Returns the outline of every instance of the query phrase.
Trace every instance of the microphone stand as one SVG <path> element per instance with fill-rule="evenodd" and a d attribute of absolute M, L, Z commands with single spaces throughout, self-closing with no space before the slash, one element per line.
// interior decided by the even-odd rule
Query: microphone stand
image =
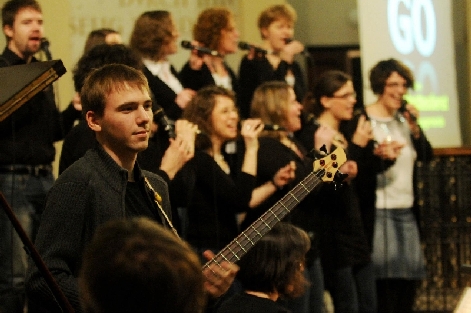
<path fill-rule="evenodd" d="M 0 192 L 0 204 L 3 208 L 20 238 L 25 246 L 25 249 L 28 255 L 30 255 L 43 276 L 51 291 L 55 297 L 61 307 L 63 312 L 71 313 L 75 312 L 73 308 L 68 300 L 65 296 L 49 270 L 46 266 L 41 257 L 26 233 L 16 217 L 14 213 L 5 198 L 2 192 Z"/>

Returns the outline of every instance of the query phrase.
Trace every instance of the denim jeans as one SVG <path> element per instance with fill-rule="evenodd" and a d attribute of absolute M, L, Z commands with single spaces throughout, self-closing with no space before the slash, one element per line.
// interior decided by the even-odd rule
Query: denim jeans
<path fill-rule="evenodd" d="M 14 229 L 10 220 L 4 210 L 0 210 L 0 311 L 5 312 L 23 312 L 24 300 L 24 281 L 27 263 L 27 255 L 24 249 L 24 245 Z M 46 176 L 34 176 L 27 174 L 0 173 L 0 191 L 3 194 L 12 210 L 25 232 L 32 241 L 38 226 L 40 214 L 44 208 L 45 198 L 48 191 L 52 186 L 54 179 L 52 173 Z"/>

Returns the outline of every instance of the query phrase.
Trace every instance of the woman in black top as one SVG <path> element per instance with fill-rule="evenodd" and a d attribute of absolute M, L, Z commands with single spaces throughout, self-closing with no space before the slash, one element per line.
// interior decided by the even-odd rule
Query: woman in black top
<path fill-rule="evenodd" d="M 251 207 L 242 225 L 243 229 L 269 209 L 298 183 L 313 171 L 313 159 L 307 155 L 307 151 L 302 144 L 293 137 L 293 133 L 301 128 L 301 114 L 302 106 L 296 99 L 294 91 L 286 82 L 274 81 L 264 83 L 258 87 L 254 94 L 251 113 L 254 118 L 260 118 L 264 124 L 280 125 L 282 129 L 275 131 L 264 131 L 259 139 L 260 145 L 258 156 L 257 181 L 257 186 L 267 188 L 267 200 L 257 203 L 251 203 Z M 314 205 L 317 196 L 314 191 L 298 204 L 294 210 L 288 215 L 287 219 L 307 232 L 311 240 L 311 248 L 307 255 L 307 261 L 306 274 L 311 282 L 311 286 L 305 296 L 288 302 L 286 306 L 295 312 L 323 312 L 323 281 L 318 249 L 319 227 L 318 209 Z M 277 170 L 285 167 L 291 170 L 292 175 L 289 183 L 285 186 L 279 186 L 277 181 L 271 183 L 277 186 L 274 192 L 269 190 L 265 182 L 271 178 Z"/>
<path fill-rule="evenodd" d="M 141 56 L 144 66 L 143 71 L 147 79 L 156 103 L 162 107 L 169 118 L 176 121 L 181 115 L 183 110 L 195 94 L 194 90 L 183 87 L 176 70 L 169 62 L 168 57 L 177 52 L 177 41 L 179 34 L 174 21 L 171 15 L 168 11 L 145 11 L 136 21 L 130 39 L 130 47 Z"/>
<path fill-rule="evenodd" d="M 203 87 L 209 85 L 215 85 L 220 86 L 238 93 L 238 82 L 235 73 L 224 60 L 225 56 L 236 52 L 239 38 L 239 33 L 232 12 L 225 8 L 209 8 L 200 13 L 196 23 L 193 28 L 194 45 L 207 48 L 217 53 L 217 55 L 201 54 L 197 51 L 193 51 L 188 62 L 183 67 L 180 73 L 180 76 L 183 86 L 197 91 Z"/>
<path fill-rule="evenodd" d="M 170 185 L 171 202 L 174 207 L 184 207 L 184 217 L 183 222 L 187 221 L 182 234 L 189 243 L 199 250 L 203 251 L 209 249 L 217 252 L 236 237 L 239 231 L 236 219 L 236 214 L 247 209 L 255 185 L 258 144 L 258 135 L 264 127 L 259 119 L 246 120 L 242 122 L 240 133 L 246 150 L 239 160 L 232 168 L 226 160 L 227 156 L 223 148 L 226 142 L 237 138 L 239 117 L 234 101 L 234 93 L 218 86 L 207 86 L 199 91 L 185 110 L 183 118 L 197 125 L 202 134 L 197 136 L 195 156 L 177 174 Z"/>
<path fill-rule="evenodd" d="M 363 150 L 368 149 L 367 145 L 372 139 L 372 130 L 368 121 L 363 117 L 359 122 L 349 142 L 340 127 L 342 122 L 352 119 L 356 97 L 351 77 L 340 71 L 327 71 L 320 76 L 313 90 L 314 99 L 313 112 L 315 119 L 313 123 L 304 125 L 302 130 L 296 134 L 306 147 L 318 150 L 322 145 L 326 146 L 327 152 L 335 147 L 342 147 L 346 151 L 349 160 L 340 168 L 341 172 L 349 175 L 342 187 L 335 190 L 327 186 L 322 189 L 315 205 L 321 209 L 321 224 L 320 249 L 326 287 L 330 291 L 335 308 L 340 312 L 376 312 L 376 304 L 374 276 L 371 258 L 371 251 L 362 222 L 362 216 L 357 197 L 351 182 L 357 175 L 357 162 L 361 155 Z"/>
<path fill-rule="evenodd" d="M 298 62 L 294 60 L 295 55 L 303 51 L 304 47 L 298 40 L 292 40 L 294 33 L 294 24 L 297 18 L 295 10 L 288 4 L 282 4 L 272 6 L 263 11 L 258 18 L 258 27 L 263 41 L 262 48 L 268 53 L 260 53 L 254 50 L 250 51 L 241 61 L 239 72 L 239 76 L 240 88 L 238 94 L 238 103 L 243 118 L 249 117 L 250 111 L 250 105 L 254 91 L 261 83 L 274 80 L 281 81 L 285 81 L 293 88 L 298 102 L 302 102 L 306 92 L 306 88 L 302 71 Z"/>

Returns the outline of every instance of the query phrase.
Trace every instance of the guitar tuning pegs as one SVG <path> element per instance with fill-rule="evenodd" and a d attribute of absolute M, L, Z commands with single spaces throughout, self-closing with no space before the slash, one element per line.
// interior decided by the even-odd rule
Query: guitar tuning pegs
<path fill-rule="evenodd" d="M 343 182 L 348 176 L 348 174 L 343 173 L 339 171 L 337 171 L 335 175 L 336 175 L 336 179 L 338 179 L 338 181 Z"/>
<path fill-rule="evenodd" d="M 320 148 L 320 151 L 325 155 L 327 155 L 327 150 L 325 144 Z"/>

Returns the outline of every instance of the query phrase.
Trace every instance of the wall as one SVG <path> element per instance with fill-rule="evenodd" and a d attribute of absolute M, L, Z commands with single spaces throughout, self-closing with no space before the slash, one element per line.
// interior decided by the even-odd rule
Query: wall
<path fill-rule="evenodd" d="M 66 108 L 73 94 L 73 88 L 71 71 L 81 52 L 86 36 L 91 29 L 101 27 L 118 28 L 127 42 L 135 17 L 146 10 L 167 9 L 178 17 L 177 22 L 181 32 L 181 39 L 191 39 L 191 26 L 198 12 L 207 7 L 216 6 L 227 6 L 235 12 L 242 40 L 254 43 L 260 43 L 260 36 L 256 26 L 256 20 L 260 11 L 271 4 L 289 2 L 297 10 L 298 18 L 295 37 L 307 45 L 327 46 L 350 45 L 357 45 L 359 41 L 358 30 L 356 22 L 356 0 L 339 0 L 333 1 L 315 0 L 208 0 L 103 0 L 98 2 L 93 0 L 38 0 L 43 9 L 46 36 L 51 42 L 50 49 L 54 58 L 61 58 L 68 72 L 55 83 L 61 108 Z M 471 132 L 469 122 L 471 118 L 469 81 L 471 80 L 471 71 L 467 61 L 471 53 L 468 31 L 471 27 L 471 23 L 467 17 L 471 15 L 471 2 L 464 0 L 453 0 L 455 28 L 455 48 L 457 52 L 457 72 L 459 84 L 458 88 L 461 110 L 463 139 L 465 144 L 471 144 Z M 188 57 L 188 51 L 180 51 L 171 59 L 178 69 Z M 227 57 L 229 63 L 236 71 L 242 53 Z M 6 41 L 0 35 L 0 46 L 3 50 Z M 0 0 L 2 7 L 6 0 Z"/>

